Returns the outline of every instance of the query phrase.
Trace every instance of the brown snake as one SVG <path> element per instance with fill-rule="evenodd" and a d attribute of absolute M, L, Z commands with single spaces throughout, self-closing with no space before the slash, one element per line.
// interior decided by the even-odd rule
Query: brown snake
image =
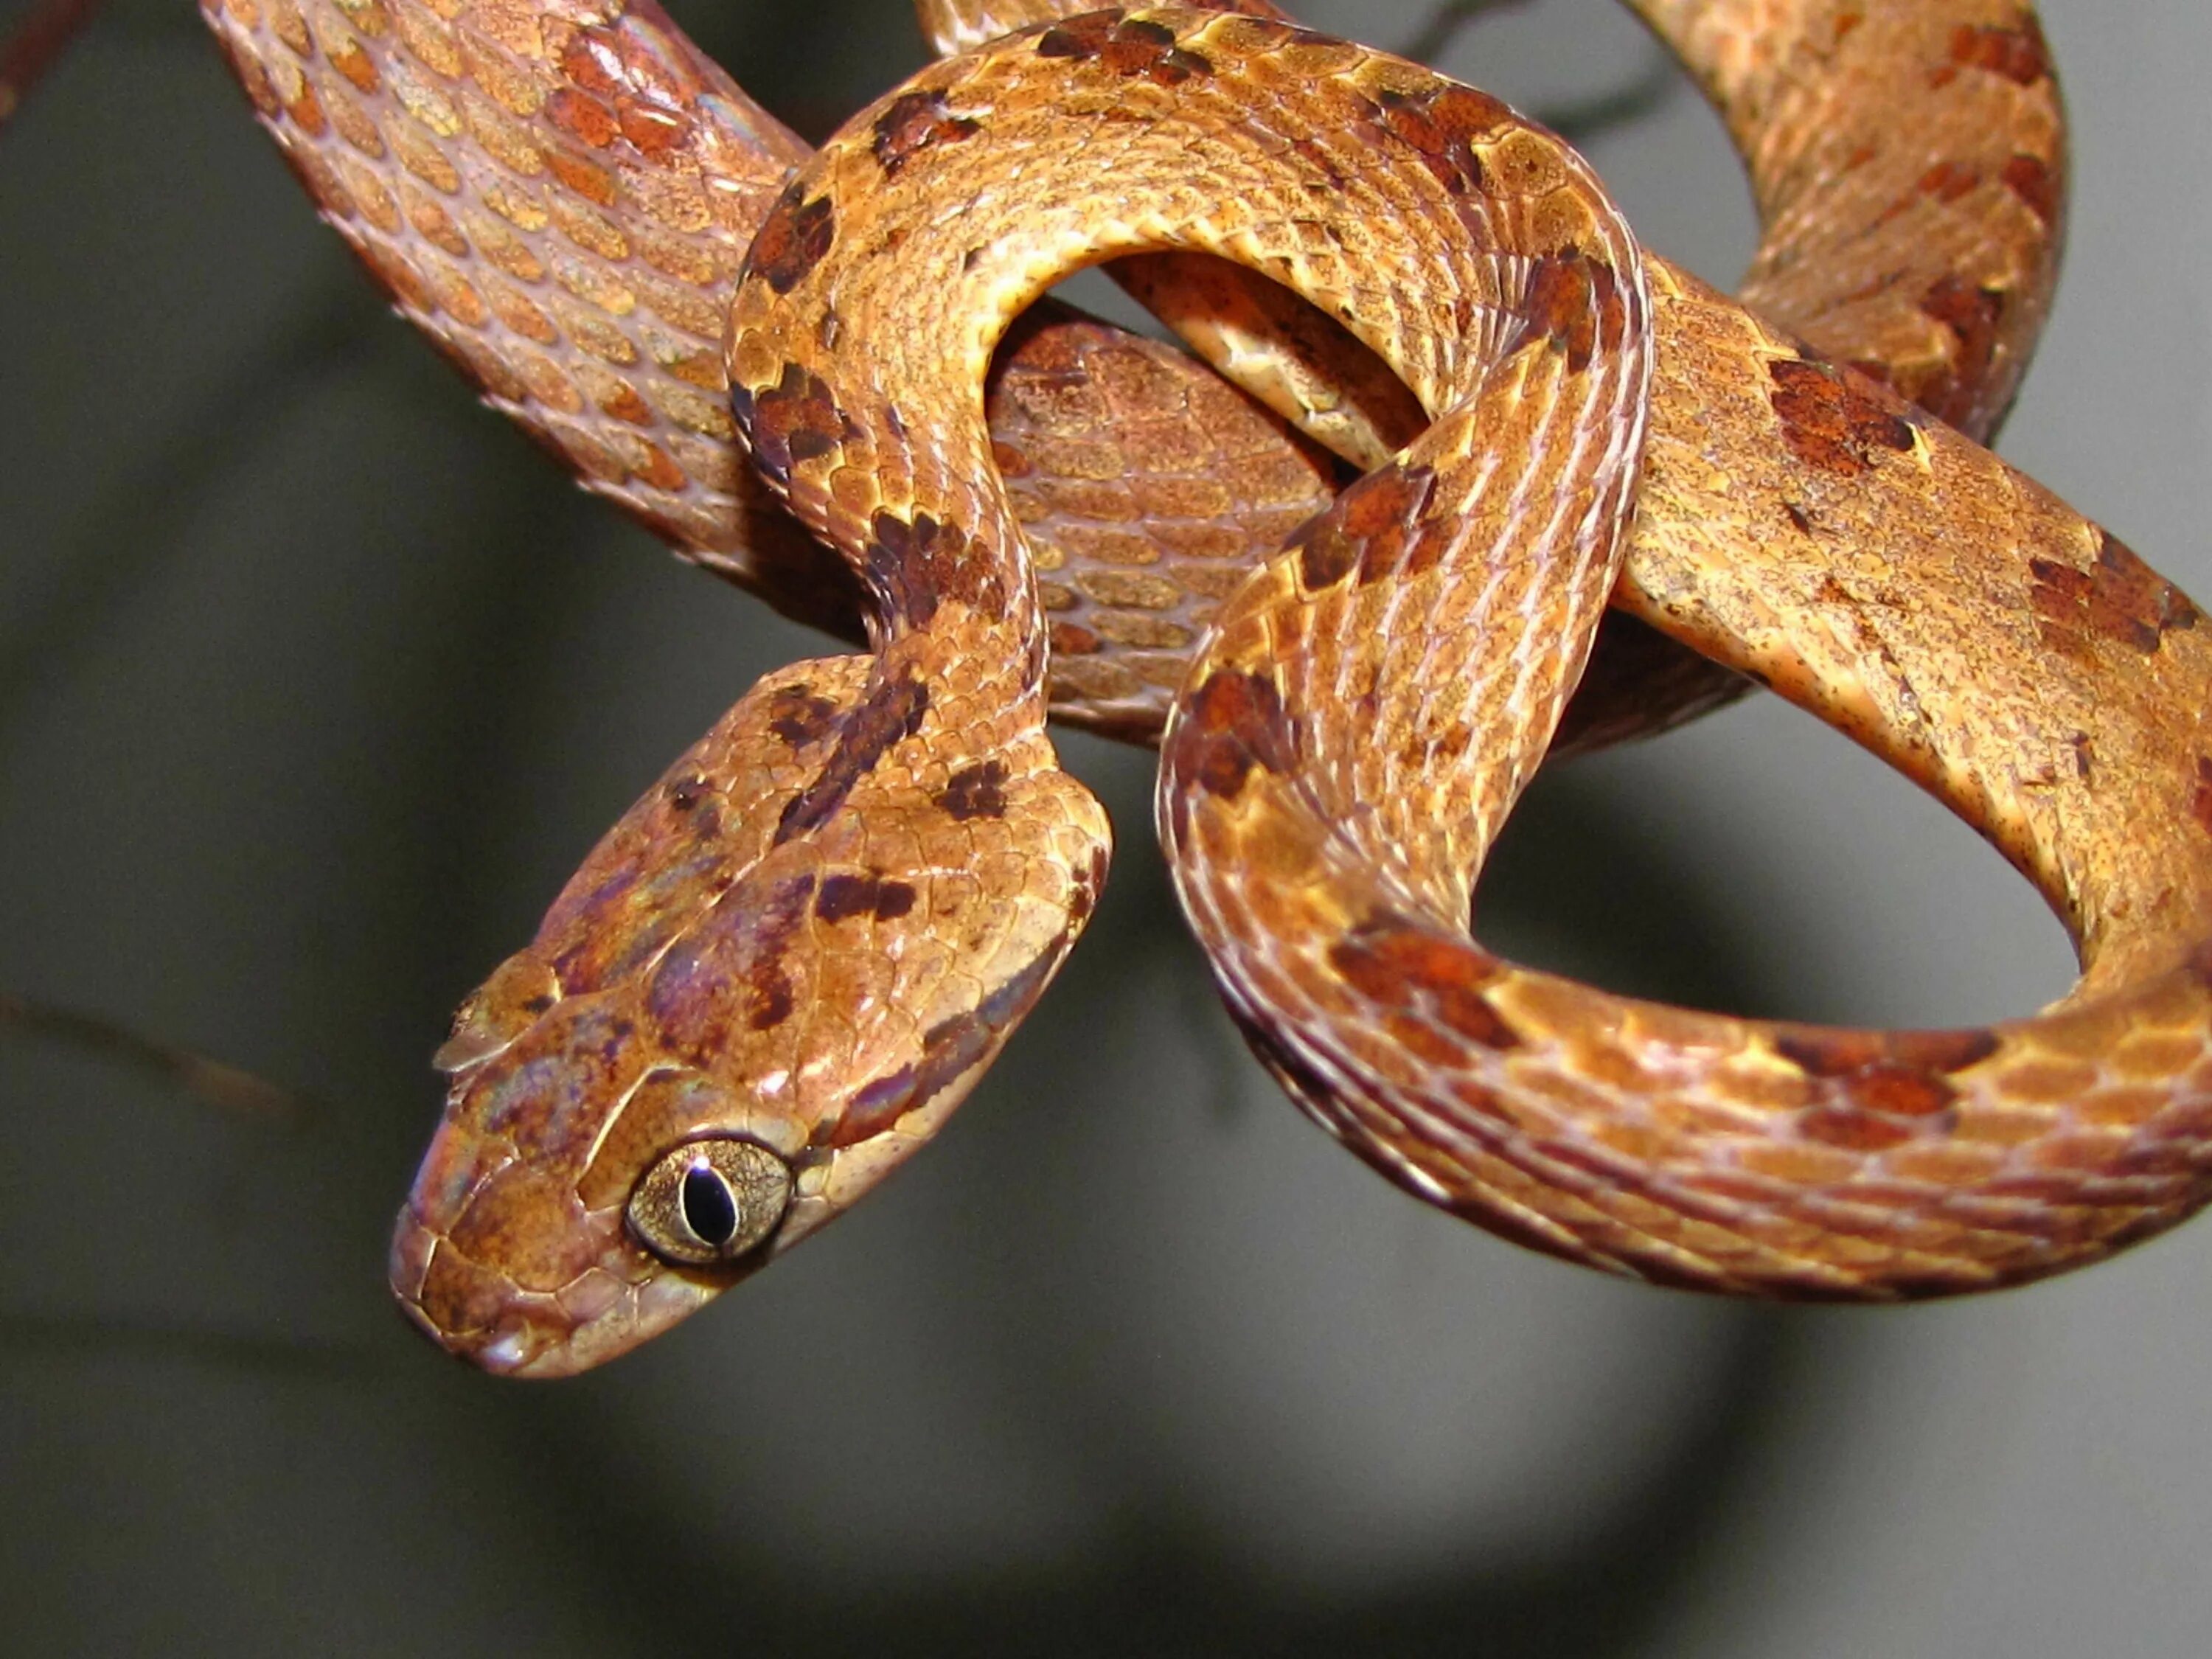
<path fill-rule="evenodd" d="M 1784 1293 L 1888 1296 L 2008 1283 L 2093 1257 L 2194 1208 L 2205 994 L 2195 962 L 2204 908 L 2203 659 L 2193 609 L 2112 542 L 1984 454 L 1655 262 L 1657 388 L 1641 514 L 1618 601 L 1870 740 L 1998 841 L 2075 928 L 2086 976 L 2061 1013 L 1981 1033 L 1885 1037 L 1697 1016 L 1604 997 L 1486 959 L 1462 937 L 1472 867 L 1543 746 L 1581 626 L 1609 584 L 1602 561 L 1560 586 L 1468 551 L 1514 511 L 1425 530 L 1471 469 L 1449 431 L 1364 486 L 1243 594 L 1187 693 L 1163 778 L 1164 826 L 1188 901 L 1258 1046 L 1309 1107 L 1404 1185 L 1548 1249 L 1662 1279 Z M 876 386 L 818 349 L 821 318 L 736 338 L 742 404 L 763 453 L 814 513 L 842 526 L 884 607 L 884 656 L 771 676 L 595 853 L 526 951 L 471 1000 L 447 1058 L 465 1069 L 395 1249 L 395 1280 L 440 1340 L 496 1368 L 568 1370 L 630 1346 L 832 1215 L 936 1127 L 1049 974 L 1090 902 L 1103 825 L 1050 765 L 1037 721 L 1042 627 L 987 479 L 908 441 Z M 1759 301 L 1977 431 L 2002 406 L 2043 305 L 2057 223 L 2058 131 L 2039 35 L 2025 11 L 1989 7 L 1651 7 L 1705 70 L 1752 155 L 1771 228 Z M 892 234 L 908 178 L 1017 143 L 1045 58 L 1123 126 L 1172 123 L 1249 73 L 1286 105 L 1333 97 L 1382 155 L 1278 135 L 1322 196 L 1395 165 L 1437 220 L 1526 217 L 1550 264 L 1493 266 L 1462 310 L 1533 331 L 1487 386 L 1517 426 L 1573 393 L 1610 406 L 1595 336 L 1632 331 L 1634 259 L 1594 209 L 1542 214 L 1568 166 L 1487 101 L 1350 48 L 1298 46 L 1271 24 L 1186 18 L 1062 29 L 1060 49 L 922 78 L 850 131 L 770 224 L 755 262 L 801 295 L 834 280 L 836 331 L 867 339 L 853 241 Z M 1328 296 L 1433 402 L 1477 385 L 1431 295 L 1351 292 L 1312 223 L 1209 229 Z M 1921 50 L 1933 94 L 2004 100 L 2009 119 L 1961 125 L 1996 155 L 1891 157 L 1803 108 L 1847 87 L 1874 65 Z M 1162 217 L 1146 234 L 1068 228 L 978 296 L 921 384 L 957 409 L 1007 308 L 1062 263 L 1169 237 Z M 588 442 L 528 404 L 560 390 L 495 361 L 484 381 L 577 459 Z M 308 76 L 273 74 L 226 30 L 266 113 L 299 116 Z M 425 314 L 492 312 L 403 260 L 394 287 Z M 1932 246 L 1962 200 L 2012 228 L 1960 249 Z M 1442 628 L 1486 606 L 1560 609 L 1538 630 Z M 1618 483 L 1557 479 L 1554 451 L 1523 458 L 1554 502 L 1605 497 Z M 1716 19 L 1766 10 L 1790 50 L 1765 59 Z M 1056 503 L 1001 434 L 1023 517 L 1048 520 Z M 1848 263 L 1902 219 L 1895 242 L 1951 269 Z M 1121 641 L 1066 621 L 1054 673 Z M 1423 234 L 1391 218 L 1335 227 L 1362 250 Z M 625 464 L 592 475 L 678 528 Z M 568 75 L 631 73 L 613 49 L 561 54 Z M 602 255 L 642 219 L 561 229 Z M 1060 376 L 1094 344 L 1071 325 L 1042 359 Z M 641 100 L 617 127 L 643 152 L 659 132 Z M 1102 724 L 1142 722 L 1127 692 L 1091 701 Z M 436 202 L 389 214 L 438 243 Z M 1280 60 L 1304 55 L 1336 73 L 1293 88 Z M 686 1242 L 687 1201 L 728 1212 Z M 1218 210 L 1169 177 L 1177 214 Z M 921 283 L 933 302 L 970 272 Z M 437 168 L 392 144 L 416 180 Z"/>

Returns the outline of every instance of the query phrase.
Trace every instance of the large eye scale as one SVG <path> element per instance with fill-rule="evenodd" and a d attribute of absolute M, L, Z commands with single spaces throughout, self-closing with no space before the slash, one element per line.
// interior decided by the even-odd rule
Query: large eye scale
<path fill-rule="evenodd" d="M 641 1245 L 663 1259 L 679 1265 L 706 1266 L 734 1260 L 763 1242 L 781 1218 L 792 1194 L 792 1174 L 781 1158 L 755 1142 L 729 1137 L 685 1141 L 662 1153 L 633 1188 L 626 1212 L 630 1231 Z"/>

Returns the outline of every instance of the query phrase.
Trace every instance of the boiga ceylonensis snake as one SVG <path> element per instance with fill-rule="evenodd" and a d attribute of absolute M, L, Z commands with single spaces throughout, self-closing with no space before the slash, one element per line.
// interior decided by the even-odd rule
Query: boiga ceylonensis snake
<path fill-rule="evenodd" d="M 2212 824 L 2205 643 L 2194 606 L 2111 537 L 1976 447 L 2008 402 L 2046 305 L 2063 216 L 2063 126 L 2040 30 L 2012 0 L 1638 0 L 1721 108 L 1749 163 L 1767 234 L 1738 304 L 1639 248 L 1573 153 L 1493 100 L 1384 55 L 1296 31 L 1264 7 L 1060 17 L 1070 7 L 926 7 L 945 61 L 861 113 L 812 159 L 651 8 L 224 2 L 206 9 L 262 115 L 334 224 L 497 405 L 688 555 L 874 648 L 770 674 L 609 834 L 524 949 L 469 1000 L 442 1054 L 453 1092 L 392 1249 L 402 1304 L 441 1343 L 494 1370 L 558 1375 L 635 1346 L 839 1212 L 936 1130 L 1048 982 L 1095 902 L 1109 836 L 1097 804 L 1054 763 L 1047 713 L 1164 743 L 1158 817 L 1180 895 L 1254 1048 L 1310 1114 L 1408 1191 L 1544 1250 L 1663 1282 L 1772 1296 L 1894 1298 L 2009 1285 L 2098 1258 L 2189 1215 L 2203 1200 Z M 1544 755 L 1658 727 L 1731 696 L 1748 678 L 1804 704 L 1939 795 L 2035 881 L 2080 944 L 2081 981 L 2041 1015 L 1974 1030 L 1871 1033 L 1708 1015 L 1613 996 L 1492 957 L 1468 933 L 1474 872 L 1505 812 Z M 1126 254 L 1129 283 L 1224 371 L 1370 474 L 1339 499 L 1321 452 L 1167 349 L 1029 302 L 1071 269 Z M 802 544 L 758 479 L 843 556 Z"/>

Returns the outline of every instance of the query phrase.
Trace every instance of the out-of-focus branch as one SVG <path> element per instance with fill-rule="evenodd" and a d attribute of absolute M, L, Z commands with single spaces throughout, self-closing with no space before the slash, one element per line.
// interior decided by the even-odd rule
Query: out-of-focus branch
<path fill-rule="evenodd" d="M 0 992 L 0 1034 L 15 1034 L 63 1043 L 87 1053 L 118 1061 L 228 1112 L 264 1120 L 293 1120 L 306 1115 L 310 1109 L 306 1096 L 191 1048 L 157 1041 L 100 1017 L 37 1004 Z"/>
<path fill-rule="evenodd" d="M 101 0 L 36 0 L 27 15 L 0 44 L 0 132 L 7 125 L 50 67 L 98 10 Z"/>

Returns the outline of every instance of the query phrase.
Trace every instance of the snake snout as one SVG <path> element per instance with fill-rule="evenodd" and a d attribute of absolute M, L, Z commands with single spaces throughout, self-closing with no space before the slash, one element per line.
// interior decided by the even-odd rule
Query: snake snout
<path fill-rule="evenodd" d="M 471 1261 L 437 1230 L 422 1223 L 410 1211 L 403 1211 L 390 1250 L 389 1279 L 399 1310 L 409 1322 L 451 1355 L 491 1374 L 555 1377 L 582 1369 L 627 1344 L 609 1342 L 606 1326 L 635 1310 L 622 1283 L 596 1269 L 559 1293 L 530 1292 L 499 1272 Z"/>
<path fill-rule="evenodd" d="M 628 1234 L 622 1209 L 550 1202 L 542 1172 L 517 1163 L 501 1164 L 457 1194 L 440 1181 L 441 1160 L 433 1158 L 397 1221 L 389 1253 L 390 1286 L 404 1316 L 442 1350 L 489 1373 L 538 1378 L 571 1376 L 622 1353 L 677 1323 L 756 1266 L 762 1254 L 709 1267 L 672 1267 L 653 1257 Z M 760 1204 L 780 1194 L 764 1191 L 747 1195 Z M 763 1188 L 775 1187 L 763 1172 L 751 1171 Z"/>
<path fill-rule="evenodd" d="M 439 1231 L 421 1221 L 410 1206 L 403 1209 L 394 1232 L 389 1255 L 389 1280 L 401 1313 L 414 1326 L 447 1352 L 489 1371 L 513 1372 L 528 1362 L 544 1344 L 532 1340 L 530 1321 L 514 1303 L 514 1286 L 462 1258 Z"/>

